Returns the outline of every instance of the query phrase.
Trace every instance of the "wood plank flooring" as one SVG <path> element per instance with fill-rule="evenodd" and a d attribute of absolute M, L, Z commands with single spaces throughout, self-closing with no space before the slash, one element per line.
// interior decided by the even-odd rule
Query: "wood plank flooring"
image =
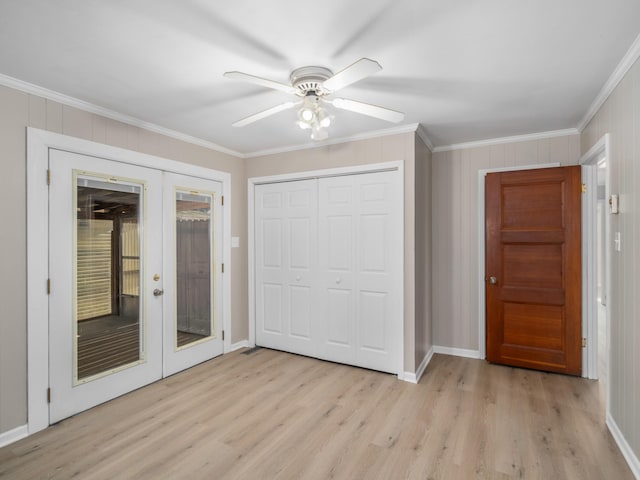
<path fill-rule="evenodd" d="M 0 478 L 23 479 L 352 479 L 630 479 L 634 478 L 605 426 L 597 382 L 488 364 L 483 361 L 435 355 L 418 386 L 399 381 L 395 376 L 316 360 L 261 348 L 246 356 L 240 350 L 200 365 L 61 422 L 40 433 L 0 449 Z"/>

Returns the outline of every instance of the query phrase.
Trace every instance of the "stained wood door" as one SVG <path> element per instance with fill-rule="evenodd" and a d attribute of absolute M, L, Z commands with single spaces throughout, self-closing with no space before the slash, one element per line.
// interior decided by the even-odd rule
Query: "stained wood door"
<path fill-rule="evenodd" d="M 486 254 L 486 304 L 487 360 L 496 363 L 575 375 L 581 375 L 581 175 L 579 166 L 487 174 L 485 182 Z"/>

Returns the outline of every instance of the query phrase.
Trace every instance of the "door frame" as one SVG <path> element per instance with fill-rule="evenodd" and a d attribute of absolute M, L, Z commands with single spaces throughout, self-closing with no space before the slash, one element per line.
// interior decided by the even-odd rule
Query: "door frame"
<path fill-rule="evenodd" d="M 598 379 L 599 358 L 598 345 L 598 314 L 596 285 L 597 227 L 596 213 L 597 199 L 597 165 L 601 157 L 606 157 L 605 180 L 605 203 L 610 195 L 610 137 L 608 133 L 598 140 L 581 158 L 579 163 L 582 167 L 582 177 L 587 189 L 583 206 L 582 220 L 583 224 L 583 242 L 582 246 L 583 256 L 583 335 L 587 340 L 587 345 L 583 353 L 583 376 L 590 379 Z M 605 308 L 607 319 L 607 340 L 605 348 L 605 358 L 609 369 L 610 305 L 611 301 L 610 278 L 611 247 L 610 230 L 611 214 L 605 204 L 604 217 L 604 276 L 606 303 Z M 606 373 L 606 407 L 608 410 L 610 389 L 610 374 Z"/>
<path fill-rule="evenodd" d="M 478 359 L 486 359 L 486 283 L 485 278 L 486 274 L 485 249 L 486 245 L 485 230 L 485 178 L 488 173 L 516 171 L 560 167 L 560 163 L 547 163 L 530 165 L 502 167 L 478 170 L 478 195 L 477 199 L 478 211 L 478 300 Z"/>
<path fill-rule="evenodd" d="M 223 195 L 227 198 L 223 213 L 223 261 L 227 266 L 227 273 L 222 278 L 223 327 L 226 332 L 222 353 L 231 350 L 231 227 L 231 174 L 167 159 L 34 128 L 27 126 L 27 156 L 26 160 L 27 206 L 27 357 L 28 436 L 49 426 L 49 408 L 47 400 L 47 390 L 49 386 L 49 297 L 47 291 L 49 272 L 49 194 L 47 173 L 50 149 L 62 150 L 174 173 L 179 173 L 221 182 Z"/>
<path fill-rule="evenodd" d="M 249 333 L 248 346 L 255 347 L 256 328 L 255 295 L 255 212 L 254 208 L 255 196 L 255 186 L 261 184 L 323 178 L 326 177 L 352 175 L 390 171 L 396 171 L 396 184 L 398 199 L 400 219 L 399 220 L 403 239 L 404 237 L 404 161 L 392 161 L 380 163 L 298 172 L 276 175 L 248 178 L 248 282 L 248 293 Z M 400 303 L 402 312 L 397 312 L 402 320 L 402 330 L 398 363 L 400 367 L 398 377 L 404 380 L 404 355 L 405 347 L 404 342 L 405 338 L 404 329 L 404 260 L 403 261 L 400 288 L 401 301 Z M 402 252 L 400 256 L 404 259 L 404 240 L 401 244 Z"/>

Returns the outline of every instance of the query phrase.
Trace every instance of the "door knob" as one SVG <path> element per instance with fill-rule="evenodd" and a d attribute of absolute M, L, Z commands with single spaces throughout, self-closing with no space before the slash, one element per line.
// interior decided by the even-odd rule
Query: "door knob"
<path fill-rule="evenodd" d="M 301 279 L 301 277 L 300 276 L 296 276 L 296 280 L 298 283 Z"/>
<path fill-rule="evenodd" d="M 335 282 L 337 283 L 335 284 L 339 284 L 341 283 L 341 279 L 339 276 L 338 278 L 336 278 Z"/>
<path fill-rule="evenodd" d="M 497 284 L 497 278 L 494 276 L 490 276 L 489 279 L 490 284 L 494 284 L 493 285 Z"/>
<path fill-rule="evenodd" d="M 157 289 L 157 288 L 153 290 L 153 295 L 155 296 L 159 296 L 163 295 L 164 291 L 161 289 Z"/>

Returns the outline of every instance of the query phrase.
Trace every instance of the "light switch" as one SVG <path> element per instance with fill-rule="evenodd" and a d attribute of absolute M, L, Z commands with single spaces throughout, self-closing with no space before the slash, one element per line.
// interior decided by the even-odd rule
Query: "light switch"
<path fill-rule="evenodd" d="M 236 236 L 235 236 L 231 238 L 231 248 L 239 248 L 240 244 L 240 238 Z"/>
<path fill-rule="evenodd" d="M 614 247 L 615 251 L 620 252 L 621 250 L 621 237 L 620 232 L 615 232 L 614 237 Z"/>

